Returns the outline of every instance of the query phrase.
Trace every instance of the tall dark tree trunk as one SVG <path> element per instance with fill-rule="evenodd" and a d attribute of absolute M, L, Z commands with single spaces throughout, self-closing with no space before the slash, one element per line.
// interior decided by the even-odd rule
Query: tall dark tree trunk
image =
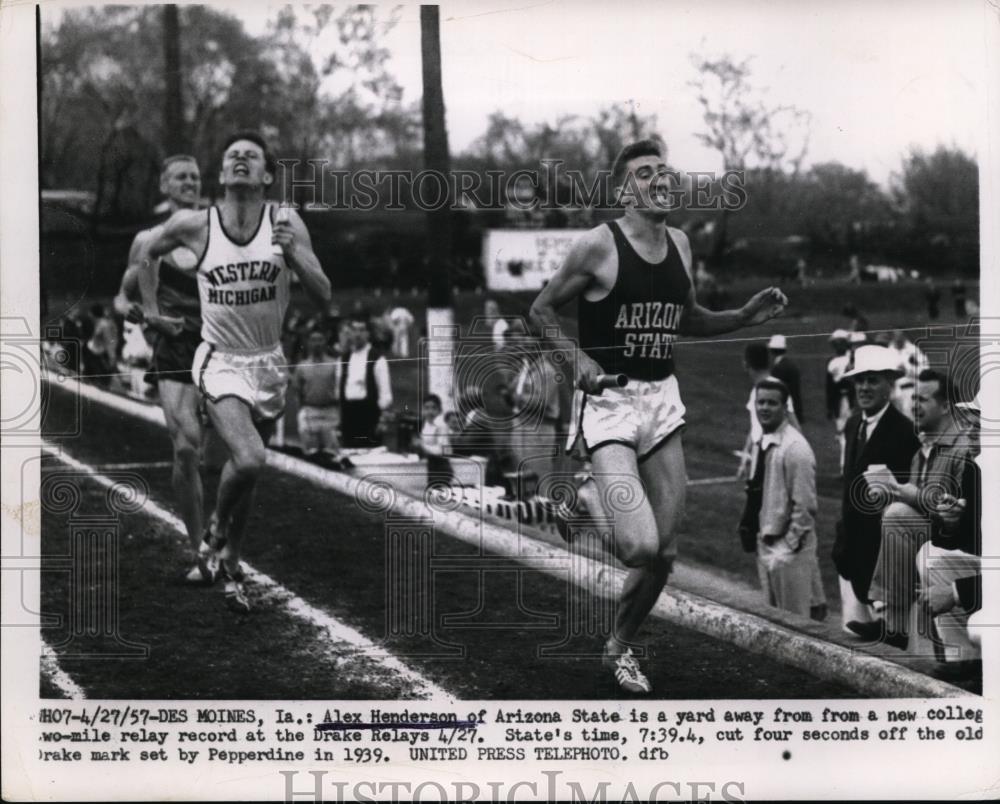
<path fill-rule="evenodd" d="M 168 155 L 183 152 L 186 148 L 183 114 L 180 55 L 180 30 L 178 6 L 173 4 L 163 5 L 163 34 L 165 91 L 163 130 L 163 147 Z"/>
<path fill-rule="evenodd" d="M 453 358 L 454 348 L 452 335 L 454 318 L 451 293 L 452 205 L 449 155 L 442 82 L 439 13 L 439 6 L 421 5 L 421 37 L 423 94 L 424 165 L 427 170 L 435 173 L 442 179 L 425 185 L 426 200 L 445 201 L 427 212 L 427 269 L 429 277 L 427 318 L 428 352 L 433 351 L 432 359 L 428 361 L 428 389 L 443 400 L 445 409 L 452 409 L 454 380 Z M 439 189 L 445 192 L 445 199 L 432 199 Z"/>

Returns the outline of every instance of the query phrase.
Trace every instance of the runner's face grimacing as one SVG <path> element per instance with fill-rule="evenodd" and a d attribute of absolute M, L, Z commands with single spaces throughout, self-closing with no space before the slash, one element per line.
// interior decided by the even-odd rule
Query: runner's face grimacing
<path fill-rule="evenodd" d="M 668 168 L 662 157 L 654 155 L 645 155 L 629 160 L 626 164 L 626 171 L 622 189 L 622 200 L 626 207 L 634 207 L 642 214 L 662 219 L 666 217 L 671 205 L 671 198 L 668 177 Z"/>
<path fill-rule="evenodd" d="M 249 140 L 237 140 L 228 146 L 223 156 L 222 167 L 220 174 L 220 183 L 226 187 L 266 187 L 272 183 L 273 177 L 268 170 L 263 149 L 255 143 Z"/>
<path fill-rule="evenodd" d="M 163 172 L 160 184 L 160 190 L 169 200 L 184 208 L 196 207 L 200 199 L 201 182 L 199 168 L 195 162 L 188 160 L 179 160 L 169 164 Z"/>

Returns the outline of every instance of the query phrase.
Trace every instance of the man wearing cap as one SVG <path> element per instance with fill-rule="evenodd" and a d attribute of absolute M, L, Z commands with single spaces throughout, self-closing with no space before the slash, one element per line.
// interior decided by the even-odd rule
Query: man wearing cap
<path fill-rule="evenodd" d="M 827 419 L 835 422 L 839 452 L 840 475 L 843 476 L 846 443 L 844 433 L 847 420 L 855 405 L 853 385 L 844 375 L 850 368 L 852 357 L 849 344 L 850 333 L 843 329 L 837 329 L 830 335 L 830 344 L 835 354 L 828 362 L 826 372 L 826 399 Z"/>
<path fill-rule="evenodd" d="M 843 375 L 853 382 L 858 408 L 849 418 L 845 427 L 846 446 L 841 520 L 838 524 L 833 553 L 833 558 L 839 577 L 844 629 L 849 622 L 870 622 L 875 619 L 870 604 L 869 589 L 881 546 L 881 506 L 869 497 L 865 473 L 871 466 L 885 466 L 900 483 L 908 476 L 911 460 L 920 445 L 911 422 L 890 404 L 890 396 L 899 373 L 895 358 L 885 347 L 867 345 L 856 349 L 853 369 Z"/>
<path fill-rule="evenodd" d="M 782 381 L 789 389 L 793 407 L 798 423 L 804 423 L 804 412 L 801 393 L 799 368 L 786 356 L 787 342 L 785 335 L 772 335 L 768 343 L 768 348 L 772 357 L 771 370 L 771 375 Z"/>
<path fill-rule="evenodd" d="M 942 532 L 939 505 L 946 500 L 948 508 L 959 507 L 958 500 L 972 501 L 974 480 L 965 474 L 974 466 L 975 446 L 969 434 L 960 430 L 953 415 L 951 402 L 953 394 L 949 376 L 927 368 L 918 375 L 914 409 L 920 447 L 911 460 L 909 482 L 901 486 L 888 469 L 869 470 L 866 474 L 867 485 L 878 488 L 890 503 L 882 514 L 882 541 L 869 596 L 885 602 L 884 618 L 873 622 L 847 621 L 847 627 L 864 639 L 882 641 L 900 648 L 907 647 L 910 609 L 916 598 L 915 577 L 917 550 L 936 533 L 941 542 L 954 541 L 957 534 L 948 529 Z M 966 534 L 963 544 L 972 540 L 971 534 Z"/>

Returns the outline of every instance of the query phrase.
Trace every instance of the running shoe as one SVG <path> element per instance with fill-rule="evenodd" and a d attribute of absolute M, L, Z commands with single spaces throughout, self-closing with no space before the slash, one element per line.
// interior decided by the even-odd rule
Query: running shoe
<path fill-rule="evenodd" d="M 212 586 L 220 576 L 221 564 L 219 554 L 219 550 L 213 547 L 213 538 L 210 531 L 206 530 L 203 540 L 200 546 L 195 566 L 191 568 L 185 577 L 186 582 L 193 585 Z"/>
<path fill-rule="evenodd" d="M 223 572 L 226 578 L 225 587 L 225 602 L 228 608 L 235 613 L 242 614 L 248 614 L 252 608 L 246 593 L 244 572 L 240 569 L 234 572 L 230 572 L 223 567 Z"/>
<path fill-rule="evenodd" d="M 638 662 L 634 656 L 631 649 L 627 649 L 617 656 L 613 656 L 606 649 L 603 661 L 605 666 L 612 669 L 616 682 L 622 690 L 630 694 L 648 694 L 652 692 L 652 686 L 648 679 L 639 668 Z"/>

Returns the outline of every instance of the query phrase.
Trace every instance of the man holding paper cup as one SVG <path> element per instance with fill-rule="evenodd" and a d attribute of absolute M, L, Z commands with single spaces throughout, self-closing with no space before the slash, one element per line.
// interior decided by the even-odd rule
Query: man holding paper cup
<path fill-rule="evenodd" d="M 903 649 L 908 646 L 910 609 L 917 597 L 916 578 L 918 549 L 934 535 L 943 537 L 948 528 L 948 517 L 955 513 L 956 519 L 970 496 L 971 481 L 963 483 L 963 479 L 974 465 L 975 443 L 972 435 L 959 429 L 952 411 L 952 385 L 948 376 L 930 369 L 925 369 L 918 374 L 914 399 L 914 419 L 919 433 L 920 447 L 911 460 L 908 483 L 900 484 L 889 470 L 870 467 L 866 475 L 867 484 L 880 488 L 890 505 L 882 512 L 882 540 L 871 588 L 871 596 L 885 603 L 883 618 L 872 622 L 847 622 L 848 628 L 865 639 L 884 642 Z"/>
<path fill-rule="evenodd" d="M 890 398 L 899 372 L 897 360 L 886 347 L 867 345 L 856 349 L 853 369 L 843 375 L 853 382 L 858 408 L 849 418 L 845 427 L 846 442 L 841 522 L 838 522 L 833 558 L 839 577 L 844 629 L 851 631 L 847 623 L 870 623 L 876 621 L 869 590 L 880 550 L 882 534 L 882 511 L 886 503 L 883 482 L 890 477 L 901 483 L 907 478 L 911 459 L 920 445 L 911 421 L 891 405 Z"/>

